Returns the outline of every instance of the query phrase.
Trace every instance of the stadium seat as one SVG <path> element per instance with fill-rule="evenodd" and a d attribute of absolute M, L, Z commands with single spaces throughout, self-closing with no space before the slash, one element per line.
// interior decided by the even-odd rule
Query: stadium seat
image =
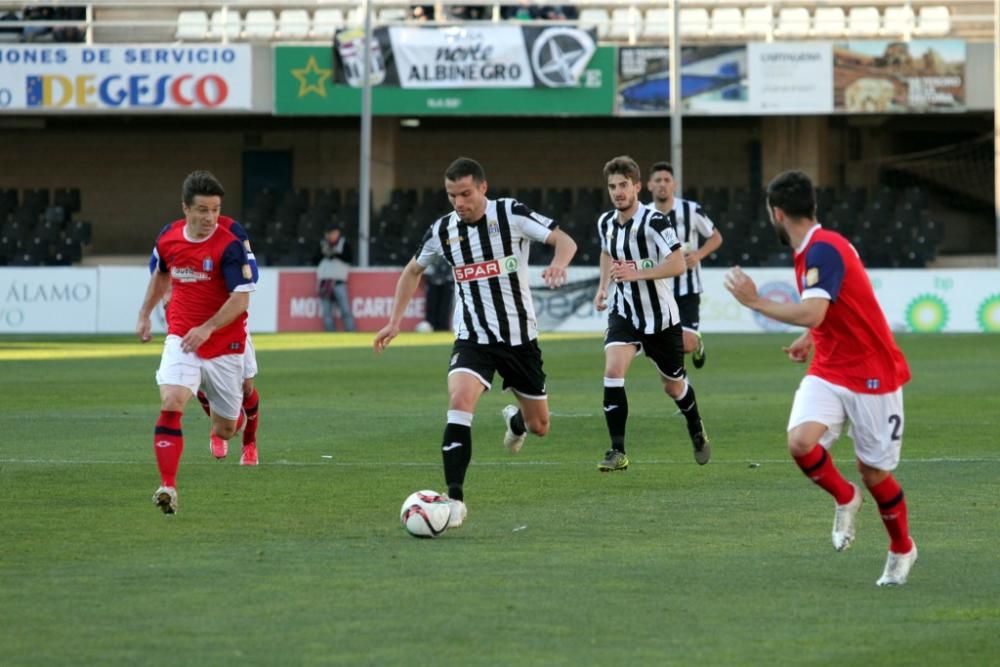
<path fill-rule="evenodd" d="M 582 29 L 595 28 L 599 39 L 607 38 L 610 27 L 610 19 L 607 10 L 599 8 L 585 8 L 580 11 L 578 24 Z"/>
<path fill-rule="evenodd" d="M 845 34 L 846 28 L 846 17 L 843 9 L 839 7 L 819 7 L 815 9 L 814 18 L 814 26 L 812 31 L 812 35 L 819 37 L 841 36 Z"/>
<path fill-rule="evenodd" d="M 653 8 L 655 9 L 648 9 L 645 13 L 641 31 L 641 38 L 649 40 L 656 39 L 661 40 L 668 39 L 672 31 L 672 9 Z"/>
<path fill-rule="evenodd" d="M 308 11 L 301 9 L 284 9 L 279 12 L 276 37 L 281 39 L 304 40 L 309 36 L 310 22 Z"/>
<path fill-rule="evenodd" d="M 69 215 L 79 212 L 81 207 L 81 197 L 79 188 L 59 188 L 54 191 L 54 196 L 53 201 L 54 205 L 63 207 Z"/>
<path fill-rule="evenodd" d="M 847 36 L 873 36 L 878 34 L 880 29 L 881 19 L 879 11 L 876 7 L 853 7 L 848 11 L 847 26 Z"/>
<path fill-rule="evenodd" d="M 376 22 L 379 24 L 400 23 L 406 21 L 409 15 L 408 10 L 402 7 L 388 7 L 378 10 Z"/>
<path fill-rule="evenodd" d="M 235 10 L 230 9 L 227 11 L 217 10 L 212 13 L 210 21 L 209 37 L 213 39 L 238 39 L 241 32 L 241 20 L 239 12 Z"/>
<path fill-rule="evenodd" d="M 344 15 L 342 10 L 334 8 L 325 8 L 323 9 L 317 9 L 314 13 L 311 33 L 311 37 L 316 38 L 332 39 L 337 29 L 343 27 L 345 23 Z"/>
<path fill-rule="evenodd" d="M 778 24 L 774 33 L 776 37 L 802 37 L 809 34 L 811 23 L 811 18 L 808 9 L 801 7 L 784 7 L 780 9 L 778 16 Z"/>
<path fill-rule="evenodd" d="M 908 36 L 912 33 L 914 26 L 914 17 L 913 10 L 908 6 L 890 6 L 885 8 L 883 15 L 883 21 L 882 34 L 888 36 Z"/>
<path fill-rule="evenodd" d="M 679 31 L 681 36 L 686 37 L 706 37 L 709 33 L 709 15 L 707 9 L 701 8 L 681 8 L 679 14 Z"/>
<path fill-rule="evenodd" d="M 640 32 L 641 13 L 634 7 L 612 9 L 609 28 L 607 34 L 607 38 L 611 40 L 627 40 L 631 43 L 635 41 Z"/>
<path fill-rule="evenodd" d="M 174 38 L 178 40 L 203 40 L 208 36 L 209 26 L 209 21 L 207 13 L 203 11 L 192 10 L 194 11 L 182 11 L 178 13 L 175 33 Z"/>
<path fill-rule="evenodd" d="M 762 7 L 748 7 L 744 10 L 743 17 L 743 34 L 748 37 L 755 36 L 768 36 L 772 34 L 773 28 L 773 16 L 771 7 L 766 6 Z"/>
<path fill-rule="evenodd" d="M 244 21 L 244 25 L 243 38 L 250 40 L 269 40 L 273 38 L 276 28 L 276 20 L 274 12 L 270 9 L 262 10 L 257 9 L 247 11 Z"/>
<path fill-rule="evenodd" d="M 914 32 L 915 35 L 924 36 L 940 36 L 947 35 L 951 32 L 950 15 L 948 7 L 944 6 L 926 6 L 920 8 Z"/>
<path fill-rule="evenodd" d="M 711 27 L 710 32 L 713 36 L 730 37 L 740 36 L 743 34 L 744 24 L 742 11 L 738 8 L 734 7 L 721 7 L 712 9 L 711 16 Z"/>

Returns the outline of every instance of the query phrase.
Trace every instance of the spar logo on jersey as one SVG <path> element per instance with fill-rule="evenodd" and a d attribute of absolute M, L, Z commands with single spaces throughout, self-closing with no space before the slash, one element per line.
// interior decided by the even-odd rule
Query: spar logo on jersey
<path fill-rule="evenodd" d="M 171 277 L 179 282 L 186 283 L 196 282 L 210 280 L 211 276 L 207 274 L 188 267 L 171 267 Z"/>
<path fill-rule="evenodd" d="M 467 282 L 493 278 L 516 272 L 519 265 L 517 258 L 512 256 L 489 260 L 477 263 L 454 267 L 453 272 L 457 282 Z"/>

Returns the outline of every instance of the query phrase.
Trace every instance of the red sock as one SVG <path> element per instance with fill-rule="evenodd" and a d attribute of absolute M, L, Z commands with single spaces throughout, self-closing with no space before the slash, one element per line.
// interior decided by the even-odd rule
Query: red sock
<path fill-rule="evenodd" d="M 176 487 L 175 480 L 184 445 L 181 427 L 181 412 L 169 411 L 161 411 L 160 416 L 156 423 L 154 434 L 154 450 L 163 486 Z"/>
<path fill-rule="evenodd" d="M 258 424 L 259 402 L 259 395 L 255 387 L 252 392 L 244 397 L 242 406 L 246 414 L 246 422 L 243 433 L 243 445 L 255 443 Z"/>
<path fill-rule="evenodd" d="M 854 498 L 854 488 L 841 474 L 834 464 L 833 460 L 825 448 L 818 444 L 805 455 L 798 457 L 793 457 L 800 468 L 809 478 L 833 496 L 838 504 L 844 505 Z"/>
<path fill-rule="evenodd" d="M 890 550 L 895 553 L 903 554 L 909 552 L 911 548 L 911 542 L 908 530 L 907 508 L 903 491 L 894 477 L 890 474 L 883 481 L 869 489 L 872 496 L 878 504 L 882 520 L 890 537 Z"/>
<path fill-rule="evenodd" d="M 199 390 L 196 395 L 199 402 L 202 408 L 207 416 L 211 417 L 211 411 L 209 402 L 206 395 L 201 391 Z"/>

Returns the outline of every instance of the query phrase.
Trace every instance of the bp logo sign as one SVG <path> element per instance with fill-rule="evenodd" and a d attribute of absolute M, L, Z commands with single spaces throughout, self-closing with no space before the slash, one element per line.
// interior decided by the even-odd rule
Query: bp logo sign
<path fill-rule="evenodd" d="M 933 333 L 943 331 L 949 319 L 949 313 L 947 305 L 940 297 L 930 294 L 923 294 L 912 300 L 906 310 L 906 320 L 908 327 L 911 331 L 922 333 Z"/>
<path fill-rule="evenodd" d="M 978 310 L 977 316 L 979 327 L 983 332 L 992 333 L 1000 332 L 1000 293 L 988 297 L 983 301 Z"/>

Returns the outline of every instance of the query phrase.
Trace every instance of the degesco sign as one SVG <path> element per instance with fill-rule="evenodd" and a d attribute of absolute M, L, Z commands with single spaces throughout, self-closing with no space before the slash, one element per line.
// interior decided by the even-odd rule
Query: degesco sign
<path fill-rule="evenodd" d="M 31 112 L 116 111 L 196 111 L 202 113 L 218 110 L 251 109 L 252 61 L 250 45 L 213 45 L 191 46 L 137 44 L 97 46 L 75 45 L 25 45 L 0 46 L 0 111 Z"/>

